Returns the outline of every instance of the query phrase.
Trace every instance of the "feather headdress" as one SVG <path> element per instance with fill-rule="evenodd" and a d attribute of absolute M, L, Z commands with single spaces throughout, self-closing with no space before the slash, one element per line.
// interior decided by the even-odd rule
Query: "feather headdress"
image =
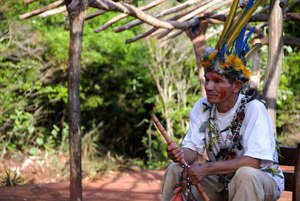
<path fill-rule="evenodd" d="M 224 24 L 224 27 L 215 47 L 215 48 L 208 47 L 201 61 L 201 65 L 205 68 L 205 71 L 214 71 L 231 78 L 234 79 L 240 80 L 244 82 L 248 81 L 251 75 L 251 71 L 246 67 L 246 56 L 250 49 L 247 43 L 248 39 L 253 32 L 255 28 L 253 26 L 250 31 L 246 34 L 246 30 L 248 22 L 251 16 L 263 0 L 249 0 L 246 6 L 239 12 L 237 12 L 238 8 L 239 0 L 234 0 L 232 5 L 228 16 Z"/>

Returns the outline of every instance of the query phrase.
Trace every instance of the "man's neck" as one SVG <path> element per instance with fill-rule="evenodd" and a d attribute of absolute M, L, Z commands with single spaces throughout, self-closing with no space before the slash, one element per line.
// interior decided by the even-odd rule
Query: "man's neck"
<path fill-rule="evenodd" d="M 238 95 L 240 94 L 236 94 L 232 96 L 231 99 L 227 100 L 226 102 L 222 102 L 216 105 L 217 107 L 218 112 L 222 113 L 226 113 L 227 112 L 232 108 L 233 108 L 238 98 Z"/>

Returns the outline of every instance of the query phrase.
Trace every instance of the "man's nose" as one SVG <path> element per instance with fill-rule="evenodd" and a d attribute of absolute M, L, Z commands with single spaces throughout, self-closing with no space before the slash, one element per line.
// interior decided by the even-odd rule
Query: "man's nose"
<path fill-rule="evenodd" d="M 212 81 L 206 81 L 205 86 L 206 89 L 209 90 L 213 89 L 214 85 Z"/>

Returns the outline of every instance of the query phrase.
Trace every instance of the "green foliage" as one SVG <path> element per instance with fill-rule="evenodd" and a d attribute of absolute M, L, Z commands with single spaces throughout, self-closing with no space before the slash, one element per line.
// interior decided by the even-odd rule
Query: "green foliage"
<path fill-rule="evenodd" d="M 3 104 L 0 107 L 1 138 L 0 147 L 6 151 L 2 152 L 2 157 L 10 151 L 15 152 L 20 151 L 34 155 L 41 153 L 42 149 L 54 149 L 61 153 L 68 150 L 68 136 L 67 113 L 66 106 L 68 97 L 67 86 L 67 63 L 69 40 L 69 30 L 67 18 L 61 14 L 45 19 L 36 17 L 21 21 L 17 18 L 19 15 L 47 4 L 49 1 L 31 3 L 27 8 L 21 3 L 6 2 L 4 7 L 1 7 L 2 13 L 0 17 L 1 22 L 0 67 L 1 90 L 0 99 Z M 125 45 L 125 39 L 133 37 L 133 31 L 127 31 L 121 34 L 114 34 L 111 29 L 97 35 L 92 30 L 113 16 L 110 14 L 106 14 L 95 20 L 91 20 L 86 23 L 83 40 L 82 64 L 80 93 L 83 154 L 93 158 L 100 154 L 104 154 L 109 150 L 118 153 L 134 156 L 143 156 L 146 149 L 142 147 L 141 140 L 147 128 L 146 124 L 140 124 L 151 109 L 153 104 L 154 87 L 147 66 L 147 49 L 143 43 L 136 43 L 132 45 Z"/>
<path fill-rule="evenodd" d="M 285 21 L 283 25 L 283 31 L 285 36 L 289 36 L 293 37 L 298 38 L 300 37 L 300 22 L 296 20 L 297 21 Z M 288 1 L 288 5 L 290 5 L 294 4 L 294 6 L 290 7 L 289 11 L 287 12 L 292 12 L 299 13 L 300 9 L 299 3 L 298 2 L 294 2 L 290 0 Z M 294 47 L 292 48 L 298 51 L 299 51 L 299 47 Z"/>
<path fill-rule="evenodd" d="M 16 170 L 8 169 L 6 169 L 2 175 L 0 177 L 0 187 L 8 187 L 15 186 L 19 185 L 24 184 L 25 181 L 24 178 L 19 175 Z"/>
<path fill-rule="evenodd" d="M 199 97 L 199 85 L 197 75 L 197 71 L 195 68 L 195 61 L 191 45 L 179 41 L 185 41 L 181 39 L 177 39 L 162 48 L 158 48 L 156 42 L 149 43 L 149 46 L 151 54 L 151 67 L 150 71 L 159 93 L 155 97 L 155 107 L 152 111 L 158 115 L 168 132 L 176 143 L 180 144 L 187 129 L 189 112 L 193 104 Z M 166 151 L 166 143 L 153 126 L 150 126 L 147 132 L 148 136 L 143 137 L 143 143 L 147 148 L 146 152 L 148 157 L 147 163 L 148 167 L 155 168 L 166 166 L 169 162 Z"/>
<path fill-rule="evenodd" d="M 277 118 L 276 123 L 277 129 L 280 135 L 285 136 L 291 135 L 300 132 L 300 126 L 298 118 L 298 115 L 300 111 L 300 106 L 299 102 L 300 98 L 300 94 L 299 85 L 300 79 L 298 75 L 300 74 L 300 68 L 294 65 L 300 62 L 300 52 L 294 52 L 289 48 L 287 46 L 285 53 L 284 63 L 280 81 L 280 87 L 277 102 Z"/>

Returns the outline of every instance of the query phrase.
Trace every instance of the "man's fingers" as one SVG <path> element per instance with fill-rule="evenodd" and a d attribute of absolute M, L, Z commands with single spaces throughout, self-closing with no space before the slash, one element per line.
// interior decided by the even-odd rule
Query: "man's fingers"
<path fill-rule="evenodd" d="M 183 152 L 180 148 L 179 150 L 174 150 L 173 155 L 174 153 L 175 158 L 179 161 L 183 158 Z"/>
<path fill-rule="evenodd" d="M 198 165 L 200 164 L 193 164 L 192 166 L 188 168 L 188 174 L 193 184 L 197 184 L 198 183 L 202 180 L 204 176 L 201 170 L 201 166 Z"/>
<path fill-rule="evenodd" d="M 168 148 L 167 146 L 168 150 L 172 150 L 180 148 L 179 147 L 176 143 L 172 142 L 169 144 L 168 143 Z"/>
<path fill-rule="evenodd" d="M 178 162 L 182 161 L 183 157 L 183 151 L 176 143 L 172 142 L 173 143 L 168 144 L 167 149 L 168 155 L 173 161 Z"/>

